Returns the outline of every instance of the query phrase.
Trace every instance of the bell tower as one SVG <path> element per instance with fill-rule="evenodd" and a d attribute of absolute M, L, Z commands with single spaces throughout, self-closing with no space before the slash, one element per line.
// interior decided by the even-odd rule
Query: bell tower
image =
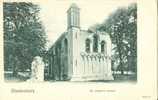
<path fill-rule="evenodd" d="M 67 27 L 68 29 L 73 27 L 80 28 L 80 9 L 74 2 L 70 7 L 67 12 Z"/>
<path fill-rule="evenodd" d="M 73 80 L 77 73 L 78 63 L 77 65 L 78 61 L 79 52 L 78 50 L 79 46 L 78 46 L 80 42 L 79 40 L 80 38 L 80 31 L 81 33 L 80 28 L 80 9 L 76 4 L 72 3 L 70 7 L 67 11 L 67 28 L 68 36 L 67 34 L 68 40 L 68 44 L 69 44 L 68 48 L 69 54 L 68 53 L 69 57 L 68 62 L 69 67 L 69 71 L 68 72 L 70 77 L 72 77 L 69 79 Z"/>

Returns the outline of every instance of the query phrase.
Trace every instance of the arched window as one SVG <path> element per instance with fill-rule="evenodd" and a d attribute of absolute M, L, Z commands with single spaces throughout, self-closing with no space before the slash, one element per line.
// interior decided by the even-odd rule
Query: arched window
<path fill-rule="evenodd" d="M 86 47 L 85 48 L 87 53 L 91 52 L 90 51 L 90 39 L 86 39 L 86 42 L 85 40 Z"/>
<path fill-rule="evenodd" d="M 93 52 L 98 52 L 98 35 L 94 35 L 93 40 Z"/>
<path fill-rule="evenodd" d="M 66 54 L 68 51 L 68 43 L 66 38 L 64 41 L 64 44 L 65 50 L 64 50 Z"/>
<path fill-rule="evenodd" d="M 105 41 L 102 41 L 101 44 L 101 52 L 104 53 L 105 51 Z"/>

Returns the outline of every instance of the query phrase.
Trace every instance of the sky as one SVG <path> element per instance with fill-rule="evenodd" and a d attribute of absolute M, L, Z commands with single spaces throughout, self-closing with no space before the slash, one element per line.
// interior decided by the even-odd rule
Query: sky
<path fill-rule="evenodd" d="M 72 3 L 76 3 L 80 9 L 80 25 L 81 29 L 87 30 L 89 27 L 95 25 L 93 24 L 102 23 L 106 18 L 107 20 L 108 16 L 118 8 L 121 7 L 126 7 L 132 3 L 136 2 L 136 0 L 85 0 L 87 1 L 83 0 L 46 0 L 46 2 L 39 3 L 41 9 L 40 14 L 41 20 L 45 29 L 47 37 L 48 42 L 47 44 L 47 48 L 49 48 L 59 37 L 62 33 L 66 31 L 67 27 L 67 13 L 66 13 L 68 9 Z"/>

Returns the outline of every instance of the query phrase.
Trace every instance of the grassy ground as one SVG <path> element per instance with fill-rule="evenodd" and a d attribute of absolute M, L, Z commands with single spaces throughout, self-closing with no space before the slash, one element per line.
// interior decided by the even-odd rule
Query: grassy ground
<path fill-rule="evenodd" d="M 27 78 L 25 77 L 20 76 L 20 75 L 15 76 L 14 77 L 12 73 L 6 73 L 4 74 L 5 82 L 23 82 L 27 80 Z"/>
<path fill-rule="evenodd" d="M 123 75 L 119 74 L 115 74 L 113 75 L 115 80 L 118 81 L 116 80 L 121 81 L 136 81 L 137 79 L 137 75 L 135 74 L 129 74 L 131 75 L 125 74 Z"/>
<path fill-rule="evenodd" d="M 136 74 L 129 74 L 131 75 L 126 74 L 122 75 L 120 74 L 115 74 L 113 75 L 114 79 L 115 80 L 105 80 L 91 81 L 92 82 L 110 82 L 115 83 L 120 82 L 118 83 L 125 82 L 136 82 L 137 81 L 137 77 Z M 28 78 L 29 77 L 25 77 L 18 75 L 15 77 L 16 76 L 13 77 L 12 73 L 5 73 L 4 78 L 5 76 L 5 81 L 8 82 L 25 82 Z M 48 82 L 52 82 L 54 81 L 50 81 Z"/>

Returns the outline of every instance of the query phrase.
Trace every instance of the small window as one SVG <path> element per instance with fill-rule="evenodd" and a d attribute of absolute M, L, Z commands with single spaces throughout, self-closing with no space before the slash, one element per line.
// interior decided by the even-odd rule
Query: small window
<path fill-rule="evenodd" d="M 102 41 L 101 44 L 101 52 L 104 53 L 105 51 L 105 41 Z"/>
<path fill-rule="evenodd" d="M 68 53 L 68 42 L 66 38 L 64 41 L 65 53 Z"/>
<path fill-rule="evenodd" d="M 87 53 L 91 52 L 90 51 L 90 39 L 86 39 L 85 43 L 86 41 L 85 45 L 86 43 L 86 47 L 85 48 Z"/>
<path fill-rule="evenodd" d="M 93 40 L 93 52 L 98 52 L 98 35 L 94 35 Z"/>

